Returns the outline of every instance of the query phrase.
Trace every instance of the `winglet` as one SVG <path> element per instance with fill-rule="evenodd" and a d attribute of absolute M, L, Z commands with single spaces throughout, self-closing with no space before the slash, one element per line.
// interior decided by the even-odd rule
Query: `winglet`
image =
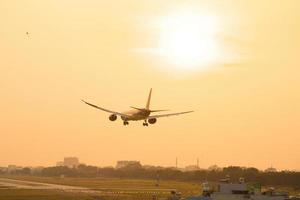
<path fill-rule="evenodd" d="M 152 89 L 151 87 L 149 94 L 146 106 L 146 109 L 149 110 L 151 98 Z"/>
<path fill-rule="evenodd" d="M 86 102 L 86 101 L 82 99 L 80 100 L 86 104 L 90 105 L 90 103 Z"/>

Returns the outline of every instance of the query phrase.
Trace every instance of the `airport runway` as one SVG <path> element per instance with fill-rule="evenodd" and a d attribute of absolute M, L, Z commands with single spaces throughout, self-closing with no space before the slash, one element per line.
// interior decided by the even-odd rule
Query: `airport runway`
<path fill-rule="evenodd" d="M 46 189 L 53 190 L 61 190 L 67 192 L 79 192 L 83 193 L 100 194 L 118 194 L 149 193 L 153 194 L 158 193 L 168 193 L 172 190 L 175 190 L 173 189 L 152 189 L 134 188 L 130 189 L 126 188 L 127 189 L 121 188 L 97 188 L 97 190 L 83 187 L 75 186 L 62 185 L 56 184 L 44 183 L 29 181 L 18 180 L 5 178 L 0 178 L 0 190 L 9 188 L 14 189 L 37 189 L 42 190 Z"/>
<path fill-rule="evenodd" d="M 4 178 L 0 178 L 0 188 L 4 188 L 21 189 L 51 189 L 69 191 L 94 191 L 87 188 L 74 186 L 61 185 L 55 184 L 44 183 L 28 181 L 19 180 Z"/>

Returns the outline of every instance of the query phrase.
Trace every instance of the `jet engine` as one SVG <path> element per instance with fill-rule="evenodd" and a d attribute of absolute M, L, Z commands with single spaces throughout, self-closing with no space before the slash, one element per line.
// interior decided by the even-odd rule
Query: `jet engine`
<path fill-rule="evenodd" d="M 157 119 L 155 118 L 152 118 L 148 119 L 148 121 L 151 125 L 152 124 L 156 123 Z"/>
<path fill-rule="evenodd" d="M 112 113 L 109 117 L 110 122 L 111 121 L 115 121 L 117 119 L 117 115 L 113 114 Z"/>

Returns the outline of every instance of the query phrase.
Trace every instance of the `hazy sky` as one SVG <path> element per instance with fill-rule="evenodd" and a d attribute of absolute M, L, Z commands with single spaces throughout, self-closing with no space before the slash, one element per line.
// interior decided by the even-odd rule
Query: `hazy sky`
<path fill-rule="evenodd" d="M 198 156 L 200 168 L 214 164 L 225 166 L 230 165 L 253 166 L 263 169 L 272 166 L 281 169 L 300 169 L 300 63 L 299 59 L 300 45 L 300 1 L 252 0 L 205 1 L 137 0 L 126 1 L 74 0 L 0 0 L 0 90 L 1 94 L 0 115 L 0 167 L 10 164 L 27 165 L 53 165 L 65 156 L 78 156 L 82 162 L 102 166 L 114 165 L 117 160 L 139 160 L 144 164 L 174 166 L 176 156 L 180 167 L 195 163 Z M 131 106 L 144 106 L 151 86 L 153 90 L 151 109 L 170 109 L 174 111 L 196 110 L 191 114 L 159 119 L 155 126 L 143 127 L 141 122 L 130 122 L 129 126 L 124 127 L 119 119 L 113 123 L 108 120 L 109 114 L 94 109 L 82 103 L 80 98 L 117 111 L 127 110 Z"/>

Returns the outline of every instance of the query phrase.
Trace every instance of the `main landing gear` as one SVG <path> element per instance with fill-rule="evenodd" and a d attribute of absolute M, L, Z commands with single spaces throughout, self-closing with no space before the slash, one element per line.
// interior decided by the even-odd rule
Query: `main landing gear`
<path fill-rule="evenodd" d="M 123 121 L 123 125 L 125 126 L 130 124 L 129 123 L 128 121 Z"/>
<path fill-rule="evenodd" d="M 143 124 L 143 126 L 148 126 L 148 124 L 146 120 L 145 121 Z"/>

